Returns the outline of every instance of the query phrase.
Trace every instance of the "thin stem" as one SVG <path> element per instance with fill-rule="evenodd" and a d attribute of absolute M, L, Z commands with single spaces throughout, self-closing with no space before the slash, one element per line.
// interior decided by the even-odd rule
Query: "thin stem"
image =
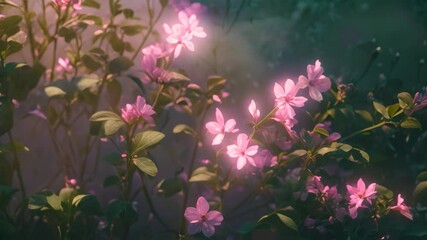
<path fill-rule="evenodd" d="M 22 196 L 23 200 L 27 199 L 26 198 L 26 192 L 22 175 L 20 164 L 17 152 L 15 145 L 15 143 L 13 139 L 11 131 L 10 130 L 7 134 L 10 142 L 12 145 L 12 150 L 14 161 L 14 166 L 17 173 L 18 178 Z"/>
<path fill-rule="evenodd" d="M 163 7 L 162 7 L 159 13 L 153 22 L 151 18 L 150 21 L 149 28 L 148 30 L 142 41 L 135 52 L 131 59 L 133 62 L 145 44 L 152 32 L 154 28 L 154 27 L 160 18 L 163 13 L 165 8 Z"/>
<path fill-rule="evenodd" d="M 384 121 L 382 122 L 381 122 L 377 124 L 370 127 L 365 128 L 353 133 L 348 136 L 341 139 L 342 143 L 343 142 L 349 139 L 362 133 L 367 132 L 380 127 L 386 124 L 386 122 Z"/>
<path fill-rule="evenodd" d="M 146 199 L 150 210 L 154 217 L 158 220 L 160 224 L 168 230 L 172 230 L 160 216 L 157 211 L 153 203 L 144 180 L 143 174 L 141 172 L 140 177 L 142 185 L 142 190 Z"/>
<path fill-rule="evenodd" d="M 54 79 L 55 73 L 55 68 L 57 51 L 57 47 L 58 41 L 57 36 L 60 24 L 61 18 L 61 9 L 58 9 L 58 18 L 56 22 L 55 28 L 53 36 L 54 42 L 53 49 L 53 53 L 51 69 L 50 79 L 51 83 Z"/>

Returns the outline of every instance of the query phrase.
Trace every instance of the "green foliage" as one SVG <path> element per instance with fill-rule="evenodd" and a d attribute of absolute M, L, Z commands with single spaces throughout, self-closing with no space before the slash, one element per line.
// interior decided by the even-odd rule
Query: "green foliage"
<path fill-rule="evenodd" d="M 157 131 L 147 130 L 149 131 L 144 131 L 137 134 L 135 136 L 133 140 L 132 151 L 132 155 L 135 155 L 139 153 L 139 152 L 147 149 L 153 147 L 159 143 L 165 136 L 163 133 Z"/>
<path fill-rule="evenodd" d="M 153 161 L 147 158 L 143 157 L 137 157 L 139 158 L 134 158 L 132 159 L 134 164 L 143 172 L 149 175 L 150 176 L 154 177 L 157 175 L 158 171 L 157 167 L 156 166 Z"/>

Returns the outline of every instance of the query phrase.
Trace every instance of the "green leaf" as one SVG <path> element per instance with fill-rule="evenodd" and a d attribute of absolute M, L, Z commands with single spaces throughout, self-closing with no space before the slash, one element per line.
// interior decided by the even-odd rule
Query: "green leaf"
<path fill-rule="evenodd" d="M 293 160 L 304 156 L 307 154 L 307 151 L 303 149 L 298 149 L 300 150 L 296 150 L 292 152 L 287 155 L 287 161 Z"/>
<path fill-rule="evenodd" d="M 100 80 L 96 78 L 86 77 L 77 77 L 79 78 L 74 78 L 72 81 L 76 86 L 79 91 L 83 91 L 92 87 L 96 85 Z"/>
<path fill-rule="evenodd" d="M 427 206 L 427 181 L 423 181 L 419 183 L 418 184 L 415 188 L 413 192 L 413 196 L 415 201 L 425 206 Z"/>
<path fill-rule="evenodd" d="M 121 121 L 121 117 L 114 113 L 115 112 L 107 111 L 98 111 L 91 116 L 89 120 L 92 121 L 105 121 L 112 120 Z"/>
<path fill-rule="evenodd" d="M 276 213 L 276 214 L 282 223 L 283 223 L 288 227 L 296 231 L 298 231 L 298 228 L 296 223 L 290 218 L 282 214 L 278 213 Z"/>
<path fill-rule="evenodd" d="M 167 74 L 167 78 L 170 79 L 171 82 L 184 81 L 191 81 L 191 79 L 185 75 L 181 73 L 174 71 L 176 72 L 170 72 Z"/>
<path fill-rule="evenodd" d="M 216 94 L 220 92 L 224 87 L 227 81 L 226 79 L 220 76 L 210 76 L 208 79 L 207 83 L 208 91 L 211 94 Z"/>
<path fill-rule="evenodd" d="M 120 82 L 115 79 L 110 80 L 112 81 L 107 82 L 107 85 L 106 85 L 109 98 L 108 98 L 110 106 L 114 107 L 115 109 L 118 105 L 119 104 L 122 93 L 122 88 Z"/>
<path fill-rule="evenodd" d="M 104 122 L 103 127 L 103 133 L 107 136 L 109 136 L 115 134 L 121 127 L 125 125 L 125 123 L 121 120 L 108 120 Z"/>
<path fill-rule="evenodd" d="M 407 92 L 402 92 L 398 94 L 399 106 L 403 109 L 408 109 L 412 108 L 413 104 L 414 104 L 414 100 L 412 96 Z"/>
<path fill-rule="evenodd" d="M 59 197 L 62 202 L 71 202 L 74 197 L 77 193 L 75 189 L 73 188 L 63 188 L 60 190 Z"/>
<path fill-rule="evenodd" d="M 427 181 L 427 171 L 424 171 L 418 174 L 416 180 L 419 181 Z"/>
<path fill-rule="evenodd" d="M 159 143 L 165 136 L 163 133 L 156 131 L 149 130 L 136 134 L 134 139 L 134 143 L 132 147 L 133 151 L 132 150 L 132 155 L 136 155 L 137 153 L 141 151 L 149 148 Z"/>
<path fill-rule="evenodd" d="M 190 176 L 189 182 L 210 182 L 216 180 L 216 174 L 211 172 L 205 167 L 199 167 L 193 172 L 191 178 Z"/>
<path fill-rule="evenodd" d="M 58 35 L 64 38 L 65 42 L 70 43 L 72 39 L 73 40 L 76 36 L 76 33 L 72 29 L 64 27 L 61 27 L 58 32 Z"/>
<path fill-rule="evenodd" d="M 73 205 L 77 206 L 75 210 L 86 214 L 89 215 L 99 215 L 103 212 L 102 211 L 101 207 L 96 197 L 92 195 L 83 195 L 83 197 L 81 197 L 75 201 L 74 202 L 75 197 L 73 200 Z"/>
<path fill-rule="evenodd" d="M 103 185 L 103 187 L 108 187 L 116 185 L 120 183 L 121 181 L 119 177 L 114 175 L 110 176 L 107 176 L 109 177 L 105 178 Z"/>
<path fill-rule="evenodd" d="M 324 147 L 320 148 L 318 151 L 317 149 L 317 154 L 322 155 L 322 156 L 328 153 L 334 152 L 337 151 L 337 148 L 331 147 Z"/>
<path fill-rule="evenodd" d="M 61 201 L 60 197 L 55 194 L 53 194 L 47 197 L 46 198 L 47 202 L 51 208 L 52 207 L 55 210 L 62 210 Z"/>
<path fill-rule="evenodd" d="M 173 130 L 173 133 L 177 134 L 179 133 L 183 133 L 194 137 L 195 138 L 198 136 L 197 131 L 192 128 L 189 126 L 185 124 L 179 124 L 175 126 Z"/>
<path fill-rule="evenodd" d="M 125 35 L 130 36 L 134 36 L 139 34 L 143 31 L 144 27 L 140 25 L 125 25 L 127 26 L 122 26 L 121 29 Z"/>
<path fill-rule="evenodd" d="M 83 2 L 83 6 L 94 8 L 98 9 L 102 6 L 95 0 L 84 0 Z"/>
<path fill-rule="evenodd" d="M 314 131 L 314 132 L 327 137 L 329 136 L 329 132 L 325 129 L 320 127 L 315 127 L 313 131 Z"/>
<path fill-rule="evenodd" d="M 116 74 L 127 70 L 134 65 L 133 61 L 127 58 L 122 56 L 123 57 L 118 57 L 112 60 L 109 64 L 109 71 L 114 74 Z"/>
<path fill-rule="evenodd" d="M 399 104 L 397 103 L 386 107 L 387 112 L 391 119 L 392 118 L 396 115 L 396 114 L 400 108 Z"/>
<path fill-rule="evenodd" d="M 74 197 L 72 201 L 72 205 L 77 206 L 83 198 L 87 197 L 88 196 L 90 195 L 86 194 L 80 194 L 82 195 L 78 195 Z"/>
<path fill-rule="evenodd" d="M 99 69 L 101 66 L 101 65 L 97 60 L 96 62 L 95 58 L 88 54 L 86 54 L 82 56 L 82 59 L 81 59 L 84 66 L 91 71 L 95 71 Z"/>
<path fill-rule="evenodd" d="M 169 1 L 170 0 L 159 0 L 162 7 L 164 8 L 168 5 Z"/>
<path fill-rule="evenodd" d="M 403 128 L 416 128 L 421 129 L 422 127 L 421 123 L 415 118 L 411 117 L 406 118 L 404 121 L 401 122 L 400 126 Z"/>
<path fill-rule="evenodd" d="M 379 184 L 376 184 L 376 190 L 378 194 L 386 198 L 391 200 L 392 198 L 393 200 L 393 195 L 394 195 L 392 191 L 389 189 Z"/>
<path fill-rule="evenodd" d="M 123 10 L 123 15 L 124 13 L 125 18 L 130 19 L 128 18 L 133 18 L 134 16 L 134 11 L 131 9 L 127 8 Z"/>
<path fill-rule="evenodd" d="M 13 125 L 14 114 L 13 113 L 13 104 L 5 98 L 0 98 L 0 136 L 6 133 L 12 129 Z"/>
<path fill-rule="evenodd" d="M 11 15 L 13 16 L 8 16 L 1 19 L 0 20 L 0 28 L 1 32 L 4 32 L 11 28 L 13 28 L 19 25 L 19 23 L 22 21 L 22 17 L 17 15 Z"/>
<path fill-rule="evenodd" d="M 380 103 L 374 101 L 373 104 L 374 107 L 377 112 L 381 114 L 384 118 L 389 119 L 390 119 L 390 118 L 386 109 L 385 106 Z"/>
<path fill-rule="evenodd" d="M 46 96 L 50 98 L 57 97 L 61 97 L 66 95 L 66 92 L 59 88 L 55 86 L 48 86 L 44 89 L 46 95 L 48 95 Z"/>
<path fill-rule="evenodd" d="M 107 36 L 108 36 L 107 39 L 111 46 L 114 51 L 119 53 L 124 51 L 124 43 L 122 39 L 120 39 L 115 31 L 111 31 L 113 32 L 109 32 Z"/>
<path fill-rule="evenodd" d="M 133 163 L 143 172 L 153 177 L 157 176 L 158 170 L 156 166 L 153 161 L 147 158 L 143 157 L 139 157 L 137 158 L 133 158 Z"/>
<path fill-rule="evenodd" d="M 158 192 L 159 195 L 164 195 L 162 196 L 168 197 L 172 196 L 179 192 L 183 189 L 183 184 L 181 179 L 177 177 L 173 178 L 164 179 L 157 184 Z"/>

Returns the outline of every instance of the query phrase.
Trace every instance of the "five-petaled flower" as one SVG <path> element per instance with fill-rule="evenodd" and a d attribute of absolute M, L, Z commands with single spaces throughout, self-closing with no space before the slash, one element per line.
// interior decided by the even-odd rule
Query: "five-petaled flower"
<path fill-rule="evenodd" d="M 247 160 L 251 164 L 256 167 L 257 166 L 253 158 L 256 154 L 258 151 L 258 147 L 259 146 L 255 145 L 248 147 L 250 140 L 247 135 L 242 133 L 238 135 L 237 140 L 237 144 L 235 144 L 227 146 L 227 153 L 230 157 L 234 158 L 238 158 L 237 163 L 237 169 L 239 170 L 243 168 L 246 164 Z"/>
<path fill-rule="evenodd" d="M 349 214 L 353 219 L 357 217 L 357 209 L 362 206 L 362 205 L 365 199 L 366 200 L 371 204 L 373 203 L 370 201 L 376 197 L 376 183 L 374 183 L 370 184 L 367 189 L 364 181 L 360 178 L 357 183 L 356 187 L 349 185 L 346 186 L 348 191 L 350 195 L 349 208 Z"/>
<path fill-rule="evenodd" d="M 293 107 L 302 107 L 307 100 L 305 97 L 297 96 L 296 95 L 299 89 L 291 79 L 287 79 L 285 83 L 284 88 L 279 84 L 275 82 L 274 89 L 274 93 L 276 97 L 275 101 L 279 109 L 286 109 L 287 113 L 290 118 L 294 118 L 295 114 Z"/>
<path fill-rule="evenodd" d="M 316 60 L 315 65 L 308 65 L 307 68 L 307 74 L 308 78 L 302 75 L 300 77 L 299 75 L 298 84 L 302 89 L 308 87 L 309 89 L 309 94 L 311 98 L 315 100 L 320 102 L 323 98 L 321 93 L 324 92 L 328 91 L 331 87 L 331 80 L 327 77 L 323 75 L 323 71 L 324 71 L 323 67 L 321 67 L 321 62 L 318 60 Z"/>
<path fill-rule="evenodd" d="M 212 141 L 212 145 L 217 145 L 221 144 L 224 138 L 226 132 L 227 133 L 234 133 L 238 131 L 240 129 L 235 129 L 236 123 L 235 119 L 230 119 L 225 122 L 222 112 L 217 108 L 216 109 L 216 121 L 207 122 L 205 126 L 209 132 L 210 133 L 216 135 Z"/>
<path fill-rule="evenodd" d="M 195 234 L 201 231 L 206 237 L 211 237 L 215 232 L 215 226 L 219 226 L 223 220 L 222 214 L 218 211 L 209 211 L 210 205 L 204 197 L 199 197 L 197 201 L 196 208 L 192 207 L 187 207 L 185 211 L 184 215 L 188 222 L 190 223 L 188 227 L 188 233 L 191 235 Z"/>
<path fill-rule="evenodd" d="M 413 217 L 411 213 L 410 212 L 410 207 L 409 207 L 404 204 L 404 200 L 401 196 L 401 194 L 398 194 L 397 199 L 397 205 L 395 206 L 390 207 L 391 210 L 395 210 L 400 212 L 402 215 L 411 220 L 413 220 Z"/>
<path fill-rule="evenodd" d="M 174 54 L 174 58 L 177 58 L 180 54 L 182 50 L 182 47 L 185 47 L 191 51 L 195 50 L 193 42 L 191 41 L 193 37 L 203 38 L 207 36 L 202 27 L 198 26 L 199 22 L 195 14 L 188 16 L 186 12 L 180 11 L 178 15 L 179 19 L 181 23 L 170 26 L 167 23 L 163 24 L 163 28 L 165 32 L 169 35 L 166 39 L 167 42 L 171 44 L 175 47 Z"/>

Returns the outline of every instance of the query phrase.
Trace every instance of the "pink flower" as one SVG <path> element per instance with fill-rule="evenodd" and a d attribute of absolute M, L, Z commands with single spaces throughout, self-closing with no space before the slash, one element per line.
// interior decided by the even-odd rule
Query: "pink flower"
<path fill-rule="evenodd" d="M 257 122 L 260 116 L 260 112 L 258 108 L 257 110 L 256 102 L 255 104 L 254 100 L 251 100 L 251 102 L 248 108 L 249 111 L 255 122 Z"/>
<path fill-rule="evenodd" d="M 70 61 L 67 57 L 63 58 L 59 57 L 57 63 L 55 70 L 59 72 L 73 73 L 73 67 L 70 63 Z"/>
<path fill-rule="evenodd" d="M 201 231 L 206 237 L 211 237 L 215 232 L 215 226 L 219 226 L 223 220 L 222 214 L 218 211 L 209 211 L 210 205 L 204 197 L 199 197 L 197 201 L 196 208 L 192 207 L 187 207 L 185 211 L 184 215 L 188 222 L 190 223 L 188 227 L 188 233 L 191 235 L 195 234 Z"/>
<path fill-rule="evenodd" d="M 146 75 L 146 79 L 144 79 L 148 82 L 152 81 L 159 82 L 168 82 L 170 79 L 167 73 L 164 69 L 157 67 L 157 57 L 156 59 L 154 55 L 144 55 L 143 57 L 142 64 L 142 68 L 143 68 Z"/>
<path fill-rule="evenodd" d="M 66 9 L 69 4 L 72 4 L 73 9 L 76 10 L 80 10 L 83 8 L 81 7 L 82 1 L 80 0 L 54 0 L 54 3 L 58 5 L 61 9 Z"/>
<path fill-rule="evenodd" d="M 191 51 L 195 50 L 194 44 L 191 42 L 193 35 L 186 31 L 182 25 L 178 24 L 176 24 L 171 27 L 167 24 L 163 24 L 163 28 L 165 32 L 170 35 L 166 38 L 167 42 L 174 45 L 175 48 L 174 53 L 174 58 L 177 58 L 180 54 L 182 50 L 182 47 L 185 47 Z"/>
<path fill-rule="evenodd" d="M 207 9 L 207 7 L 197 2 L 192 3 L 188 0 L 170 0 L 169 2 L 177 12 L 181 11 L 185 11 L 186 13 L 190 15 L 193 14 L 197 14 L 205 12 Z"/>
<path fill-rule="evenodd" d="M 292 129 L 297 122 L 297 120 L 292 117 L 289 116 L 289 114 L 286 109 L 278 109 L 272 119 L 282 124 L 290 134 L 291 133 L 294 131 Z"/>
<path fill-rule="evenodd" d="M 371 200 L 375 198 L 376 190 L 376 183 L 374 183 L 370 184 L 367 189 L 364 182 L 361 178 L 360 178 L 357 183 L 356 187 L 349 185 L 346 186 L 348 191 L 350 195 L 349 207 L 349 211 L 350 215 L 353 219 L 357 217 L 357 209 L 362 206 L 362 205 L 365 199 L 366 200 L 371 204 L 372 204 Z"/>
<path fill-rule="evenodd" d="M 204 31 L 203 27 L 200 27 L 198 26 L 199 22 L 196 15 L 194 14 L 188 16 L 186 12 L 182 11 L 181 10 L 178 14 L 178 17 L 181 23 L 181 24 L 187 32 L 188 32 L 193 36 L 200 38 L 205 38 L 207 35 Z"/>
<path fill-rule="evenodd" d="M 144 98 L 140 96 L 138 96 L 135 104 L 126 104 L 125 108 L 121 108 L 121 116 L 124 121 L 129 124 L 142 120 L 146 121 L 149 125 L 154 125 L 154 121 L 152 117 L 152 115 L 156 113 L 155 112 L 152 107 L 151 105 L 147 104 Z"/>
<path fill-rule="evenodd" d="M 217 145 L 221 144 L 224 138 L 226 132 L 227 133 L 234 133 L 238 131 L 238 129 L 235 129 L 236 123 L 235 119 L 230 119 L 225 122 L 222 112 L 217 108 L 216 109 L 216 122 L 214 121 L 208 122 L 205 126 L 209 132 L 210 133 L 216 135 L 212 141 L 212 145 Z"/>
<path fill-rule="evenodd" d="M 296 87 L 294 83 L 291 79 L 288 79 L 285 83 L 284 88 L 277 83 L 275 83 L 274 89 L 274 93 L 276 97 L 276 99 L 275 100 L 279 109 L 286 109 L 287 113 L 290 118 L 294 118 L 295 114 L 293 107 L 302 107 L 307 100 L 305 97 L 300 97 L 302 96 L 297 97 L 296 95 L 299 89 L 297 85 Z"/>
<path fill-rule="evenodd" d="M 172 49 L 167 49 L 164 45 L 160 43 L 155 43 L 157 44 L 150 45 L 142 49 L 142 53 L 145 55 L 151 55 L 155 57 L 156 59 L 165 57 L 169 54 L 170 54 Z"/>
<path fill-rule="evenodd" d="M 307 72 L 308 78 L 302 75 L 300 76 L 298 80 L 298 84 L 302 89 L 308 87 L 309 87 L 309 94 L 311 98 L 315 100 L 320 102 L 323 98 L 321 92 L 324 92 L 328 91 L 331 87 L 331 82 L 329 78 L 323 75 L 323 68 L 321 67 L 321 63 L 318 59 L 314 65 L 308 65 L 307 68 Z"/>
<path fill-rule="evenodd" d="M 33 110 L 28 112 L 28 114 L 36 116 L 42 119 L 47 120 L 47 118 L 45 114 L 41 111 L 41 108 L 39 104 L 37 104 L 36 108 Z"/>
<path fill-rule="evenodd" d="M 390 207 L 391 210 L 395 210 L 399 211 L 402 215 L 411 220 L 413 220 L 413 217 L 411 213 L 410 212 L 410 208 L 403 203 L 404 201 L 404 200 L 401 196 L 401 194 L 398 194 L 397 199 L 397 205 L 395 206 Z"/>
<path fill-rule="evenodd" d="M 251 164 L 256 167 L 257 166 L 252 157 L 258 152 L 258 147 L 259 146 L 255 145 L 248 147 L 248 145 L 250 140 L 247 135 L 242 133 L 238 135 L 237 140 L 237 144 L 227 146 L 227 153 L 230 157 L 234 158 L 238 158 L 237 163 L 237 169 L 239 170 L 241 169 L 245 166 L 247 161 Z"/>
<path fill-rule="evenodd" d="M 424 93 L 417 92 L 414 97 L 414 101 L 413 112 L 419 111 L 420 110 L 426 107 L 427 107 L 427 91 L 426 89 Z"/>
<path fill-rule="evenodd" d="M 167 23 L 163 24 L 163 28 L 165 32 L 169 35 L 166 39 L 167 42 L 173 45 L 175 49 L 174 52 L 174 58 L 177 58 L 180 54 L 182 50 L 182 47 L 185 47 L 191 51 L 195 51 L 194 45 L 191 41 L 193 37 L 204 38 L 207 36 L 202 27 L 198 26 L 199 22 L 195 14 L 188 16 L 186 12 L 180 11 L 178 15 L 179 19 L 181 23 L 170 26 Z"/>

